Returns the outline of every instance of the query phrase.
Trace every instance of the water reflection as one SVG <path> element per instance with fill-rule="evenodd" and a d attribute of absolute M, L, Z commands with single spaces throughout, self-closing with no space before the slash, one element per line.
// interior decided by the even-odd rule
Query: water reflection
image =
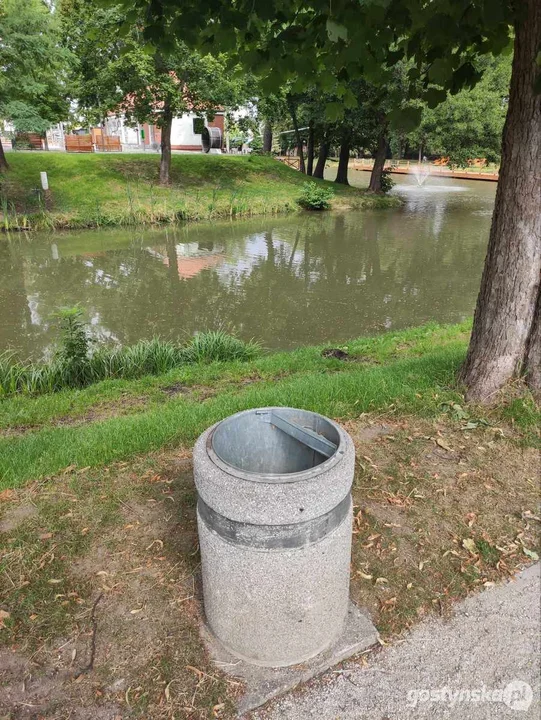
<path fill-rule="evenodd" d="M 430 186 L 414 189 L 406 182 L 395 189 L 406 198 L 405 206 L 396 210 L 321 214 L 196 226 L 151 232 L 97 231 L 35 236 L 14 236 L 0 239 L 0 346 L 16 348 L 23 356 L 45 354 L 57 335 L 50 318 L 58 306 L 80 303 L 86 310 L 95 338 L 128 343 L 154 335 L 175 338 L 203 329 L 233 327 L 243 338 L 257 337 L 268 347 L 289 348 L 306 343 L 339 341 L 384 329 L 405 327 L 430 320 L 456 322 L 473 312 L 487 240 L 495 187 L 482 183 L 460 183 L 464 190 L 426 191 Z"/>

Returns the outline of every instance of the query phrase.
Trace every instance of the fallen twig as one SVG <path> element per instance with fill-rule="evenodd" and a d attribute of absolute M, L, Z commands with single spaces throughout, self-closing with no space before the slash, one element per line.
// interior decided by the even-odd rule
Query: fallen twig
<path fill-rule="evenodd" d="M 92 631 L 90 651 L 90 656 L 88 664 L 73 676 L 75 680 L 81 676 L 93 670 L 96 648 L 97 621 L 95 615 L 96 608 L 104 593 L 100 593 L 96 599 L 92 607 L 91 615 Z"/>

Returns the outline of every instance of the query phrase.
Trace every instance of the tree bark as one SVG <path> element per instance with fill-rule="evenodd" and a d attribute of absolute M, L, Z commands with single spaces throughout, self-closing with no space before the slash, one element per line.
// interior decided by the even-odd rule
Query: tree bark
<path fill-rule="evenodd" d="M 348 169 L 350 153 L 351 134 L 349 131 L 345 131 L 342 137 L 340 148 L 338 170 L 335 182 L 340 184 L 349 185 L 348 178 Z"/>
<path fill-rule="evenodd" d="M 378 139 L 378 143 L 375 155 L 373 168 L 370 179 L 369 188 L 372 192 L 381 193 L 382 189 L 381 183 L 384 166 L 386 158 L 387 149 L 386 126 L 382 126 Z"/>
<path fill-rule="evenodd" d="M 161 126 L 161 153 L 160 162 L 159 185 L 170 185 L 171 154 L 171 133 L 173 116 L 170 104 L 166 101 L 164 104 Z"/>
<path fill-rule="evenodd" d="M 9 165 L 7 161 L 2 143 L 1 138 L 0 139 L 0 171 L 7 170 L 9 169 Z"/>
<path fill-rule="evenodd" d="M 289 109 L 294 129 L 295 139 L 297 144 L 297 148 L 299 159 L 299 169 L 301 173 L 306 174 L 306 170 L 304 158 L 303 148 L 303 144 L 299 129 L 298 124 L 295 108 L 293 103 L 291 99 L 289 99 L 288 102 Z"/>
<path fill-rule="evenodd" d="M 329 142 L 325 138 L 321 143 L 319 151 L 318 158 L 315 169 L 313 173 L 313 177 L 323 179 L 324 177 L 324 171 L 330 148 Z"/>
<path fill-rule="evenodd" d="M 307 175 L 312 177 L 313 173 L 314 153 L 314 127 L 313 122 L 314 121 L 310 120 L 309 125 L 309 131 L 307 149 Z"/>
<path fill-rule="evenodd" d="M 266 120 L 264 125 L 263 136 L 263 151 L 269 154 L 272 150 L 272 144 L 273 138 L 272 125 L 270 121 Z"/>
<path fill-rule="evenodd" d="M 539 289 L 532 327 L 527 345 L 525 368 L 526 381 L 536 397 L 541 401 L 541 286 Z"/>
<path fill-rule="evenodd" d="M 498 390 L 517 372 L 524 371 L 531 387 L 540 389 L 539 359 L 541 354 L 539 325 L 541 258 L 541 95 L 535 92 L 534 84 L 539 72 L 536 59 L 541 41 L 541 3 L 537 0 L 524 0 L 518 6 L 520 14 L 515 23 L 514 53 L 508 111 L 503 133 L 502 160 L 487 254 L 467 357 L 460 376 L 466 387 L 468 400 L 489 402 Z"/>

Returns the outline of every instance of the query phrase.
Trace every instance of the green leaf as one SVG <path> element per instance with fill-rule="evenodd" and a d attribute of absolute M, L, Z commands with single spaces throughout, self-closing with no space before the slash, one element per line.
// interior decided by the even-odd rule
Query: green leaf
<path fill-rule="evenodd" d="M 425 93 L 424 98 L 429 108 L 433 108 L 437 107 L 440 103 L 445 101 L 447 97 L 447 93 L 445 90 L 436 88 L 429 88 Z"/>
<path fill-rule="evenodd" d="M 411 132 L 417 128 L 421 121 L 422 115 L 422 108 L 409 106 L 402 108 L 396 108 L 389 113 L 389 119 L 392 126 L 405 132 Z"/>
<path fill-rule="evenodd" d="M 328 36 L 331 42 L 336 42 L 340 39 L 347 42 L 348 33 L 347 29 L 344 25 L 337 23 L 330 18 L 327 19 L 326 27 Z"/>
<path fill-rule="evenodd" d="M 428 70 L 428 76 L 431 82 L 440 85 L 445 85 L 452 75 L 453 69 L 450 58 L 436 58 Z"/>
<path fill-rule="evenodd" d="M 335 121 L 342 117 L 344 110 L 344 105 L 339 102 L 330 102 L 325 105 L 325 110 L 327 118 L 331 121 Z"/>

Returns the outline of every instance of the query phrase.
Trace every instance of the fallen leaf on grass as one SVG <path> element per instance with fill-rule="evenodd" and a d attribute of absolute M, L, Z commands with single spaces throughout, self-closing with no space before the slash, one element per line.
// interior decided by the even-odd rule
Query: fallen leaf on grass
<path fill-rule="evenodd" d="M 475 542 L 472 538 L 467 538 L 462 540 L 462 546 L 469 551 L 472 555 L 476 555 L 477 554 L 477 550 Z"/>
<path fill-rule="evenodd" d="M 0 609 L 0 629 L 4 627 L 5 627 L 5 625 L 4 621 L 10 618 L 10 613 L 6 611 Z"/>
<path fill-rule="evenodd" d="M 523 519 L 535 520 L 539 522 L 541 522 L 541 518 L 540 517 L 535 515 L 530 511 L 525 511 L 521 514 Z"/>
<path fill-rule="evenodd" d="M 436 438 L 436 444 L 443 449 L 450 452 L 454 452 L 452 448 L 447 444 L 446 445 L 445 441 L 440 438 Z"/>
<path fill-rule="evenodd" d="M 39 537 L 40 540 L 45 540 L 49 539 L 53 537 L 53 533 L 52 532 L 48 532 L 46 533 L 40 534 Z"/>
<path fill-rule="evenodd" d="M 16 497 L 16 493 L 14 490 L 10 489 L 6 489 L 0 492 L 0 502 L 6 501 L 10 501 Z"/>
<path fill-rule="evenodd" d="M 63 580 L 61 579 L 50 579 L 49 578 L 48 583 L 52 585 L 57 584 L 59 584 L 63 582 Z"/>
<path fill-rule="evenodd" d="M 163 548 L 164 544 L 162 540 L 156 539 L 149 545 L 146 548 L 147 551 L 151 549 L 155 544 L 159 544 L 160 548 Z"/>
<path fill-rule="evenodd" d="M 539 560 L 539 556 L 536 552 L 529 549 L 523 546 L 522 549 L 525 555 L 534 561 L 538 561 Z"/>
<path fill-rule="evenodd" d="M 367 580 L 371 580 L 373 579 L 373 575 L 367 574 L 360 571 L 359 570 L 357 574 L 361 576 L 363 579 Z"/>
<path fill-rule="evenodd" d="M 386 578 L 382 577 L 378 577 L 375 581 L 376 584 L 383 584 L 388 583 L 388 580 Z"/>

